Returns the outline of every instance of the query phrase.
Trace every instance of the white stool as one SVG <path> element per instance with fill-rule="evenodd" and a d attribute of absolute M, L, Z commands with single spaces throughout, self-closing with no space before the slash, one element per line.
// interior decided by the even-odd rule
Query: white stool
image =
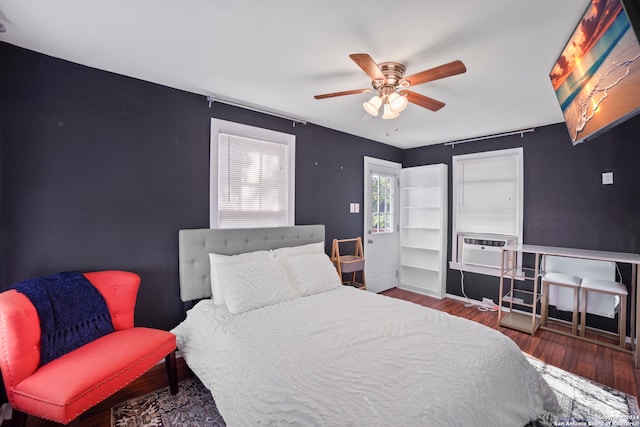
<path fill-rule="evenodd" d="M 577 336 L 579 301 L 579 289 L 582 279 L 578 277 L 567 274 L 561 273 L 547 272 L 542 277 L 542 295 L 541 318 L 541 325 L 546 326 L 548 319 L 549 296 L 550 286 L 557 286 L 572 289 L 573 291 L 572 327 L 572 335 Z"/>
<path fill-rule="evenodd" d="M 580 336 L 585 337 L 587 302 L 588 292 L 597 292 L 620 297 L 618 315 L 618 332 L 619 344 L 622 349 L 626 348 L 626 321 L 627 301 L 628 291 L 626 286 L 622 283 L 616 281 L 596 279 L 584 278 L 580 286 L 581 292 L 581 325 Z"/>

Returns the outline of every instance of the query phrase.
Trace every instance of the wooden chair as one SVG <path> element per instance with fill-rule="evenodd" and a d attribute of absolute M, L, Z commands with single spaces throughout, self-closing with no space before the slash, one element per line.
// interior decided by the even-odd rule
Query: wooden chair
<path fill-rule="evenodd" d="M 363 247 L 361 237 L 345 239 L 334 239 L 332 245 L 332 252 L 331 259 L 335 265 L 339 276 L 343 284 L 346 285 L 354 286 L 360 289 L 366 290 L 366 284 L 364 266 L 365 268 L 365 259 L 363 253 Z M 345 243 L 355 244 L 354 254 L 340 254 L 340 245 Z M 351 279 L 346 281 L 343 280 L 343 274 L 348 274 L 351 273 Z M 360 283 L 356 281 L 357 275 L 356 277 L 357 272 L 360 272 L 361 279 Z"/>

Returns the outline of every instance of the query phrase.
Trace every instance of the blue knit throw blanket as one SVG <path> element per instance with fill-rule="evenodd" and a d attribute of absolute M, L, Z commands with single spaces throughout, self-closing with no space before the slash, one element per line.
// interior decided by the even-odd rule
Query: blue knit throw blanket
<path fill-rule="evenodd" d="M 40 364 L 43 365 L 96 339 L 114 331 L 109 311 L 106 302 L 100 293 L 86 277 L 81 272 L 63 272 L 49 276 L 34 278 L 14 284 L 12 288 L 26 295 L 35 307 L 38 313 L 41 329 L 41 353 Z"/>

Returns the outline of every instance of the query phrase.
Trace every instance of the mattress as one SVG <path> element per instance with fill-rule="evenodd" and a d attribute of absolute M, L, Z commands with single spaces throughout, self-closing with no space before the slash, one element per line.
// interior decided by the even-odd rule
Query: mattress
<path fill-rule="evenodd" d="M 515 343 L 503 334 L 480 324 L 408 302 L 347 287 L 340 288 L 236 314 L 230 314 L 224 305 L 214 305 L 211 300 L 201 301 L 188 312 L 185 320 L 173 330 L 180 350 L 188 365 L 211 392 L 221 414 L 229 426 L 263 425 L 344 426 L 402 425 L 407 426 L 522 426 L 541 415 L 544 410 L 557 411 L 558 406 L 554 393 L 523 355 Z"/>

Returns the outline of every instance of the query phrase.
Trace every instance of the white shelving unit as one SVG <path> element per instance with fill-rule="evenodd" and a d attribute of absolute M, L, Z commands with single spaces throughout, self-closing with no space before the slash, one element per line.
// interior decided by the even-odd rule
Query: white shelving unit
<path fill-rule="evenodd" d="M 401 190 L 400 201 L 401 207 L 399 265 L 399 287 L 438 298 L 443 298 L 446 290 L 447 222 L 447 164 L 436 164 L 402 169 L 400 181 Z"/>

